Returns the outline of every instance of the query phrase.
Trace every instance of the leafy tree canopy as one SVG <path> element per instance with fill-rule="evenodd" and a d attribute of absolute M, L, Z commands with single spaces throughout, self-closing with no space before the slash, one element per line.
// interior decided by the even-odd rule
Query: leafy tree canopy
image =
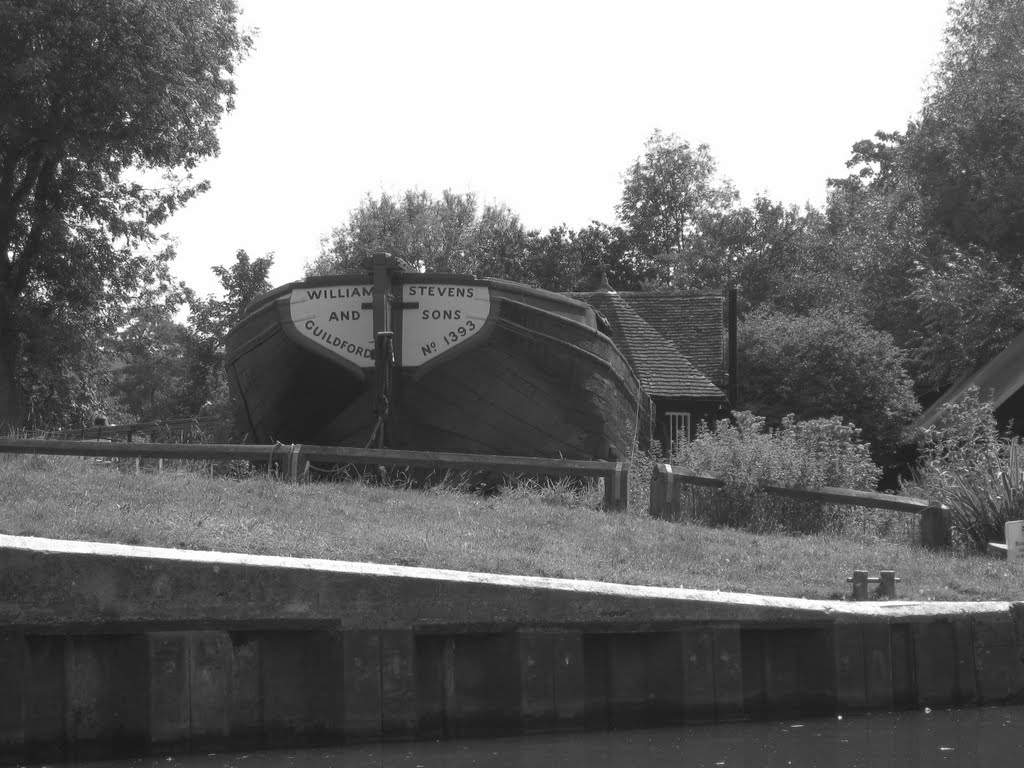
<path fill-rule="evenodd" d="M 881 132 L 855 145 L 848 165 L 855 172 L 846 179 L 832 180 L 828 211 L 830 237 L 858 288 L 858 301 L 872 327 L 890 332 L 905 351 L 919 394 L 931 398 L 997 353 L 1024 325 L 1024 191 L 1024 0 L 957 0 L 951 3 L 943 50 L 920 114 L 902 132 Z"/>
<path fill-rule="evenodd" d="M 260 295 L 270 290 L 269 274 L 275 256 L 271 253 L 252 260 L 244 249 L 236 252 L 234 263 L 227 267 L 218 265 L 211 268 L 225 293 L 222 299 L 211 296 L 202 299 L 189 292 L 187 298 L 190 308 L 188 329 L 184 341 L 185 384 L 177 398 L 177 413 L 199 413 L 210 402 L 225 418 L 228 414 L 227 387 L 224 372 L 224 341 L 228 333 L 242 316 L 247 305 Z"/>
<path fill-rule="evenodd" d="M 22 420 L 22 355 L 42 329 L 27 322 L 32 307 L 60 302 L 70 312 L 116 324 L 114 306 L 136 287 L 150 261 L 139 246 L 153 238 L 153 228 L 206 186 L 188 175 L 200 160 L 218 152 L 216 129 L 223 114 L 232 107 L 235 67 L 252 43 L 239 28 L 236 0 L 9 0 L 0 4 L 0 423 L 17 424 Z M 166 172 L 158 187 L 144 182 L 137 168 L 154 178 Z M 74 328 L 63 339 L 74 346 Z"/>
<path fill-rule="evenodd" d="M 537 268 L 531 261 L 537 252 L 535 245 L 536 233 L 526 231 L 516 214 L 503 204 L 485 204 L 481 209 L 473 193 L 457 194 L 446 190 L 438 200 L 426 191 L 409 190 L 397 197 L 383 192 L 378 199 L 369 194 L 357 209 L 350 212 L 348 222 L 337 228 L 325 239 L 319 258 L 305 267 L 308 275 L 363 272 L 366 258 L 374 252 L 385 251 L 423 269 L 433 272 L 463 273 L 537 283 Z"/>
<path fill-rule="evenodd" d="M 726 210 L 736 202 L 738 194 L 729 182 L 718 179 L 716 164 L 706 143 L 694 148 L 674 134 L 664 134 L 657 130 L 645 142 L 645 153 L 625 172 L 622 196 L 616 209 L 618 216 L 629 229 L 637 246 L 649 252 L 669 251 L 681 247 L 702 216 Z"/>
<path fill-rule="evenodd" d="M 897 444 L 902 430 L 919 411 L 904 364 L 904 356 L 889 334 L 871 329 L 859 318 L 842 311 L 816 310 L 803 317 L 761 310 L 746 317 L 739 327 L 739 362 L 742 373 L 741 394 L 742 405 L 778 424 L 785 415 L 792 413 L 802 420 L 838 416 L 862 429 L 865 440 L 884 446 Z"/>
<path fill-rule="evenodd" d="M 150 271 L 140 290 L 123 313 L 123 322 L 114 334 L 102 343 L 109 369 L 109 396 L 104 406 L 108 414 L 115 414 L 118 420 L 142 421 L 173 418 L 201 413 L 228 415 L 227 387 L 223 369 L 223 344 L 225 336 L 241 315 L 246 305 L 270 287 L 267 277 L 273 262 L 273 254 L 252 260 L 244 250 L 239 250 L 230 266 L 215 266 L 211 268 L 218 278 L 224 293 L 222 299 L 211 295 L 201 299 L 184 284 L 172 282 L 166 271 L 167 257 Z M 186 305 L 189 309 L 188 322 L 183 324 L 177 319 Z"/>
<path fill-rule="evenodd" d="M 928 204 L 928 210 L 938 228 L 959 247 L 980 246 L 1016 263 L 1024 251 L 1024 54 L 1024 2 L 1020 0 L 961 0 L 950 4 L 944 49 L 919 120 L 910 125 L 905 142 L 905 164 Z"/>
<path fill-rule="evenodd" d="M 674 134 L 665 134 L 656 130 L 646 141 L 644 155 L 636 160 L 623 176 L 623 193 L 615 211 L 628 233 L 635 260 L 645 262 L 656 280 L 664 285 L 671 283 L 681 251 L 736 205 L 739 194 L 729 181 L 718 178 L 716 164 L 706 143 L 694 148 Z M 691 249 L 691 259 L 700 252 Z M 691 266 L 691 272 L 700 270 Z"/>

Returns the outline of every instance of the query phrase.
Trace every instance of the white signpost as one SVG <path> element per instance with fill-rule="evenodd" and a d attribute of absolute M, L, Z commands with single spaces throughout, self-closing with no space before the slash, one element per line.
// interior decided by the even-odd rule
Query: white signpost
<path fill-rule="evenodd" d="M 373 368 L 373 309 L 366 309 L 363 305 L 372 302 L 372 285 L 351 285 L 346 286 L 309 287 L 293 290 L 290 300 L 291 317 L 295 328 L 299 333 L 344 359 L 364 368 Z"/>
<path fill-rule="evenodd" d="M 477 334 L 482 328 L 488 316 L 490 304 L 488 288 L 475 285 L 442 284 L 436 283 L 406 283 L 403 288 L 403 303 L 417 305 L 403 309 L 401 349 L 401 358 L 403 367 L 415 367 L 423 364 Z"/>
<path fill-rule="evenodd" d="M 1024 520 L 1006 522 L 1004 527 L 1007 549 L 1007 557 L 1008 561 L 1024 562 Z"/>

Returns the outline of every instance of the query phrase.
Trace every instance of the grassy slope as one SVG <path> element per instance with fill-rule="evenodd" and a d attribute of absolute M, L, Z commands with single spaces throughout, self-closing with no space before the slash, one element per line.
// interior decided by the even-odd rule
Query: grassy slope
<path fill-rule="evenodd" d="M 557 494 L 511 493 L 488 498 L 446 491 L 405 491 L 354 484 L 288 484 L 261 477 L 235 481 L 182 470 L 135 474 L 83 459 L 0 456 L 0 532 L 9 534 L 360 561 L 477 571 L 823 598 L 848 594 L 845 578 L 856 568 L 897 570 L 900 597 L 937 600 L 1024 599 L 1024 567 L 980 556 L 967 557 L 930 553 L 914 546 L 880 540 L 864 532 L 837 536 L 768 535 L 657 521 L 633 514 L 606 514 L 595 509 L 595 497 L 580 499 Z"/>

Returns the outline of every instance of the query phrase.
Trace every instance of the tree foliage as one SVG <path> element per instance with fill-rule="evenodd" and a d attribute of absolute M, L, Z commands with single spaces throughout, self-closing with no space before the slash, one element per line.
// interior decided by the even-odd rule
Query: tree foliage
<path fill-rule="evenodd" d="M 234 68 L 251 43 L 238 27 L 236 0 L 37 0 L 0 3 L 0 423 L 19 423 L 23 417 L 20 373 L 25 371 L 24 350 L 39 346 L 38 334 L 50 333 L 45 327 L 27 323 L 33 307 L 62 304 L 64 311 L 108 322 L 105 329 L 88 322 L 98 335 L 116 320 L 115 304 L 129 296 L 144 274 L 148 260 L 139 246 L 152 239 L 153 228 L 206 186 L 188 175 L 199 161 L 218 152 L 216 129 L 223 114 L 232 107 Z M 157 187 L 147 183 L 134 169 L 147 169 L 151 178 L 167 171 Z M 64 342 L 76 345 L 74 328 L 65 326 Z"/>
<path fill-rule="evenodd" d="M 185 369 L 183 354 L 186 329 L 176 321 L 176 315 L 187 298 L 188 290 L 183 284 L 172 279 L 169 272 L 169 264 L 174 255 L 173 248 L 168 248 L 147 266 L 139 282 L 139 287 L 121 314 L 116 331 L 104 342 L 103 347 L 108 361 L 111 397 L 102 409 L 106 415 L 121 420 L 139 421 L 165 418 L 177 414 L 177 393 L 184 387 Z"/>
<path fill-rule="evenodd" d="M 1024 90 L 1024 3 L 1019 0 L 959 0 L 950 5 L 944 48 L 920 115 L 909 123 L 905 132 L 881 132 L 854 145 L 849 165 L 856 173 L 844 180 L 832 180 L 828 211 L 830 235 L 858 288 L 858 301 L 872 327 L 890 332 L 908 355 L 909 367 L 921 395 L 937 394 L 996 354 L 1024 325 L 1020 299 L 1024 293 Z"/>
<path fill-rule="evenodd" d="M 644 155 L 636 160 L 624 175 L 622 197 L 615 211 L 630 233 L 633 246 L 648 257 L 680 250 L 699 228 L 735 204 L 739 195 L 729 182 L 718 178 L 716 164 L 706 143 L 694 148 L 674 134 L 665 134 L 656 130 L 646 141 Z"/>
<path fill-rule="evenodd" d="M 1024 3 L 1019 0 L 961 0 L 950 5 L 943 51 L 930 92 L 924 104 L 921 117 L 910 126 L 905 143 L 905 162 L 928 204 L 928 211 L 936 226 L 959 247 L 981 246 L 1003 259 L 1017 261 L 1024 250 L 1024 112 Z"/>
<path fill-rule="evenodd" d="M 348 222 L 336 228 L 324 239 L 319 257 L 305 266 L 307 276 L 363 272 L 368 255 L 383 250 L 427 271 L 460 273 L 519 281 L 554 291 L 582 291 L 594 287 L 598 273 L 603 270 L 618 289 L 635 290 L 658 282 L 642 260 L 634 258 L 626 229 L 597 222 L 576 231 L 561 224 L 545 233 L 525 229 L 517 215 L 502 203 L 479 205 L 473 193 L 457 194 L 446 190 L 439 199 L 425 191 L 409 190 L 397 196 L 382 192 L 379 197 L 369 195 L 348 216 Z"/>
<path fill-rule="evenodd" d="M 741 397 L 743 407 L 768 418 L 773 425 L 779 424 L 784 416 L 791 413 L 800 419 L 838 417 L 862 429 L 864 439 L 889 447 L 897 442 L 902 430 L 919 411 L 904 364 L 904 356 L 889 334 L 872 329 L 858 318 L 842 311 L 818 310 L 803 316 L 760 310 L 746 317 L 739 327 L 739 365 L 742 372 Z"/>
<path fill-rule="evenodd" d="M 375 252 L 386 251 L 412 264 L 437 272 L 473 273 L 479 268 L 480 237 L 487 237 L 493 245 L 504 247 L 516 242 L 522 234 L 522 227 L 517 217 L 502 206 L 486 206 L 481 214 L 476 197 L 473 193 L 459 194 L 446 190 L 438 200 L 426 191 L 409 190 L 396 197 L 383 191 L 378 198 L 368 194 L 358 208 L 350 212 L 346 223 L 334 229 L 324 241 L 319 259 L 307 266 L 307 274 L 321 274 L 362 272 L 365 259 Z"/>
<path fill-rule="evenodd" d="M 177 398 L 177 413 L 194 414 L 212 406 L 226 416 L 228 412 L 226 379 L 224 373 L 224 341 L 229 331 L 241 318 L 247 305 L 262 294 L 270 290 L 269 273 L 273 265 L 273 253 L 252 260 L 244 249 L 236 252 L 234 263 L 228 267 L 218 265 L 211 268 L 218 279 L 224 294 L 223 299 L 210 296 L 201 299 L 190 292 L 187 297 L 190 309 L 188 328 L 184 340 L 184 361 L 186 372 L 184 385 Z"/>
<path fill-rule="evenodd" d="M 107 413 L 114 413 L 119 420 L 143 421 L 165 419 L 210 412 L 227 414 L 227 387 L 224 372 L 224 337 L 241 316 L 246 305 L 269 288 L 268 274 L 273 262 L 272 254 L 252 260 L 244 250 L 239 250 L 230 266 L 215 266 L 211 268 L 221 284 L 223 296 L 199 297 L 183 283 L 173 281 L 167 270 L 170 254 L 149 269 L 141 288 L 126 307 L 120 327 L 103 345 L 109 369 L 109 396 L 104 405 Z M 180 322 L 178 318 L 186 305 L 189 311 L 187 324 Z"/>

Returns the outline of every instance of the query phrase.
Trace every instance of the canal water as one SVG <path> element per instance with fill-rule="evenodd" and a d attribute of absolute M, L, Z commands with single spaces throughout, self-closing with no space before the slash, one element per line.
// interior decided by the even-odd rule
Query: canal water
<path fill-rule="evenodd" d="M 389 768 L 534 768 L 542 766 L 581 768 L 641 767 L 646 768 L 759 768 L 771 766 L 815 766 L 843 768 L 898 768 L 941 766 L 994 768 L 1024 765 L 1024 707 L 909 712 L 770 722 L 742 723 L 645 730 L 598 732 L 456 741 L 399 743 L 323 749 L 289 750 L 156 758 L 85 763 L 88 767 L 135 768 Z"/>

